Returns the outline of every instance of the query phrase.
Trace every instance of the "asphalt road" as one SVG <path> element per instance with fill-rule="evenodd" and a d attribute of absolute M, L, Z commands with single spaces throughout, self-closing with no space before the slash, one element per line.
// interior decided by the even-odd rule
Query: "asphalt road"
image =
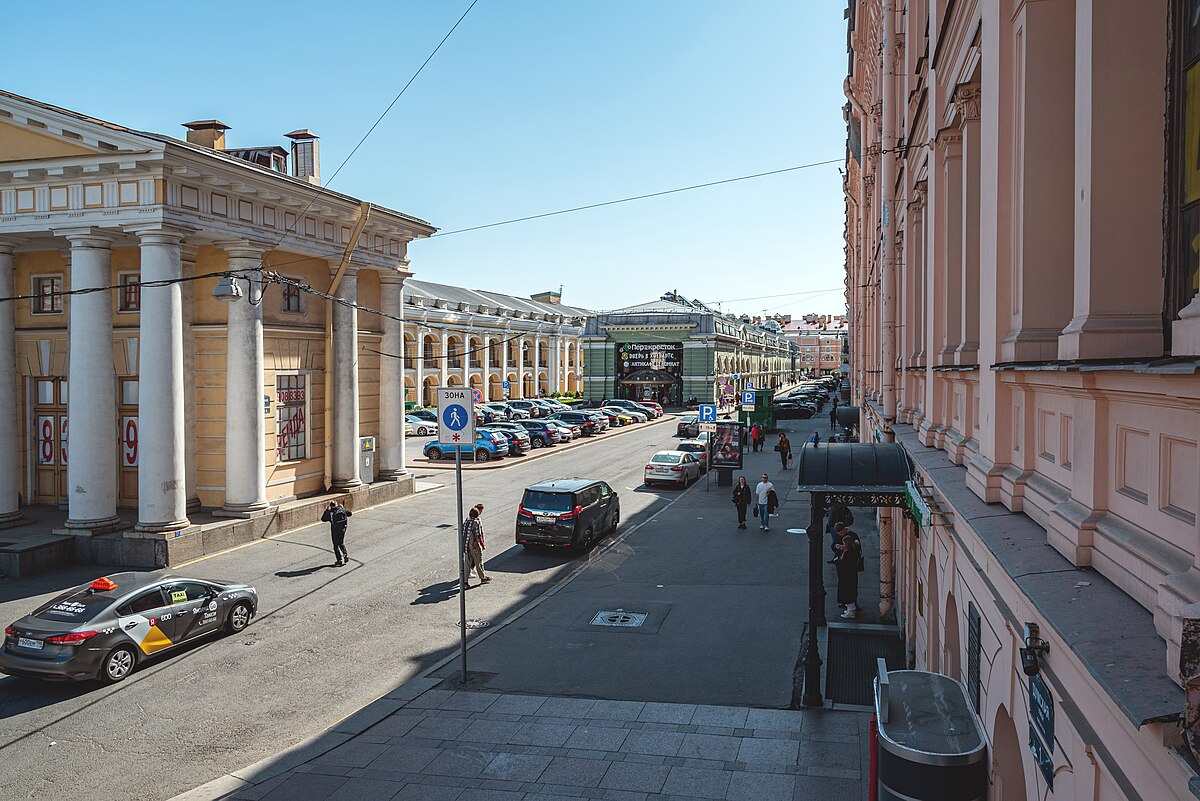
<path fill-rule="evenodd" d="M 132 677 L 116 687 L 52 684 L 0 676 L 0 796 L 6 799 L 63 799 L 95 795 L 162 800 L 275 753 L 331 725 L 458 650 L 457 558 L 453 472 L 429 471 L 425 480 L 446 483 L 445 487 L 353 515 L 347 540 L 351 566 L 335 569 L 325 526 L 316 526 L 211 557 L 172 571 L 180 574 L 247 581 L 259 589 L 260 617 L 241 635 L 208 640 L 144 664 Z M 467 593 L 468 617 L 499 621 L 545 591 L 590 557 L 527 551 L 513 544 L 513 520 L 523 487 L 540 479 L 579 475 L 607 479 L 621 495 L 623 527 L 639 524 L 679 495 L 677 489 L 640 490 L 642 468 L 650 454 L 673 443 L 674 423 L 671 419 L 602 438 L 588 446 L 526 461 L 511 458 L 512 467 L 468 473 L 464 500 L 484 503 L 488 533 L 487 568 L 494 582 Z M 61 590 L 107 571 L 87 567 L 0 583 L 0 620 L 13 621 Z"/>

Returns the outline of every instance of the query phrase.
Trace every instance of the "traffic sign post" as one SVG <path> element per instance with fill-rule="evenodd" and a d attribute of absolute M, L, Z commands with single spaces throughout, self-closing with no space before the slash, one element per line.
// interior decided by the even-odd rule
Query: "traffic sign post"
<path fill-rule="evenodd" d="M 699 405 L 699 411 L 698 422 L 702 424 L 705 423 L 714 423 L 717 419 L 717 404 L 703 403 Z"/>
<path fill-rule="evenodd" d="M 482 392 L 478 389 L 473 388 L 471 391 L 471 399 L 474 404 L 479 404 L 483 402 L 483 396 Z"/>
<path fill-rule="evenodd" d="M 753 383 L 752 381 L 748 380 L 745 383 L 745 389 L 749 390 L 754 388 Z"/>
<path fill-rule="evenodd" d="M 743 406 L 749 406 L 753 407 L 756 403 L 755 394 L 753 391 L 747 391 L 742 393 L 742 402 Z"/>
<path fill-rule="evenodd" d="M 475 440 L 475 419 L 469 390 L 465 388 L 438 388 L 436 392 L 439 424 L 438 433 L 439 444 L 454 445 L 455 456 L 457 499 L 457 519 L 460 578 L 460 623 L 461 677 L 464 686 L 467 680 L 466 612 L 465 593 L 467 584 L 465 531 L 463 524 L 463 496 L 461 464 L 461 446 L 468 441 L 474 448 Z"/>
<path fill-rule="evenodd" d="M 501 384 L 503 395 L 507 399 L 510 395 L 510 391 L 511 385 L 508 380 L 504 380 Z"/>

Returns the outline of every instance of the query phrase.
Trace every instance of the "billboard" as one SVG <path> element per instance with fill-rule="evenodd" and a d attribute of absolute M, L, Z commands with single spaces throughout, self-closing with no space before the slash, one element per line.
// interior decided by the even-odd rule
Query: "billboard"
<path fill-rule="evenodd" d="M 745 442 L 744 427 L 740 422 L 728 421 L 723 421 L 715 424 L 717 429 L 710 440 L 710 466 L 716 468 L 726 468 L 743 469 L 743 450 Z"/>

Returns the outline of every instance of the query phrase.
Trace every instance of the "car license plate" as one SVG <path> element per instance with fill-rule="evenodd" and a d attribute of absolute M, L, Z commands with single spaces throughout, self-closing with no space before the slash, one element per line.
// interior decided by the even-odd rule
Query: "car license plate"
<path fill-rule="evenodd" d="M 36 650 L 42 650 L 44 646 L 44 641 L 20 637 L 17 644 L 21 647 Z"/>
<path fill-rule="evenodd" d="M 551 516 L 547 516 L 541 515 L 536 518 L 539 524 L 547 525 L 555 523 L 555 518 Z"/>

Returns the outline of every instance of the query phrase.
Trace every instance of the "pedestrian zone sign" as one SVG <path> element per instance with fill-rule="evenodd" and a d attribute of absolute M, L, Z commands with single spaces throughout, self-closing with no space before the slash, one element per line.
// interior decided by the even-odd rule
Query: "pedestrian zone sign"
<path fill-rule="evenodd" d="M 699 416 L 698 421 L 701 423 L 715 422 L 717 418 L 717 408 L 716 404 L 699 404 Z"/>
<path fill-rule="evenodd" d="M 755 398 L 755 393 L 752 391 L 742 392 L 742 401 L 743 405 L 747 405 L 753 407 L 756 401 Z"/>
<path fill-rule="evenodd" d="M 438 388 L 436 391 L 439 427 L 438 432 L 438 443 L 445 445 L 473 445 L 475 437 L 475 422 L 471 399 L 470 390 L 466 388 Z"/>

